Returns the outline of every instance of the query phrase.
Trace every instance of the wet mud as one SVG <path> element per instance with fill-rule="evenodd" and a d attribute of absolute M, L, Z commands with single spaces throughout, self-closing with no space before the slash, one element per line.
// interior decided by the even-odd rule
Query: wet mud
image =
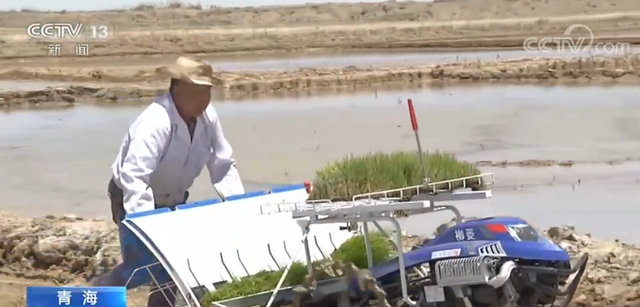
<path fill-rule="evenodd" d="M 345 67 L 340 69 L 322 68 L 310 68 L 287 71 L 222 72 L 216 74 L 219 83 L 218 92 L 225 99 L 255 98 L 293 92 L 320 90 L 336 92 L 340 89 L 354 91 L 359 89 L 388 88 L 399 85 L 428 86 L 462 85 L 480 83 L 529 83 L 546 85 L 553 84 L 637 84 L 640 80 L 640 58 L 638 54 L 621 57 L 592 57 L 567 60 L 557 59 L 524 59 L 504 61 L 455 63 L 438 65 L 420 65 L 401 67 Z M 165 66 L 152 69 L 132 71 L 124 68 L 105 70 L 81 69 L 15 69 L 0 73 L 0 79 L 29 79 L 77 82 L 94 82 L 92 86 L 76 85 L 52 87 L 38 90 L 8 91 L 0 92 L 0 107 L 29 107 L 41 105 L 72 105 L 76 103 L 115 103 L 132 101 L 147 102 L 166 89 L 167 71 Z"/>

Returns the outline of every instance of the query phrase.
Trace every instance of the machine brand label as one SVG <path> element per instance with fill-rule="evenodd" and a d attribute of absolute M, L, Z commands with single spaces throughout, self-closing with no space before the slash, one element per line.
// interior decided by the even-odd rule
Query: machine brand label
<path fill-rule="evenodd" d="M 456 249 L 454 249 L 444 250 L 432 252 L 431 259 L 438 259 L 442 258 L 455 257 L 460 256 L 461 252 L 460 248 Z"/>

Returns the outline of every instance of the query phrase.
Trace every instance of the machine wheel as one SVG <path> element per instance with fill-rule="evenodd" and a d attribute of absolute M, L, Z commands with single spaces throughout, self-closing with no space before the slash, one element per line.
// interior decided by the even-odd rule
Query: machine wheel
<path fill-rule="evenodd" d="M 556 302 L 551 306 L 556 307 L 567 307 L 570 303 L 578 287 L 587 266 L 589 255 L 585 253 L 578 262 L 581 265 L 576 269 L 570 270 L 567 274 L 572 273 L 576 273 L 570 284 L 563 290 L 546 286 L 541 286 L 529 281 L 528 283 L 535 291 L 527 301 L 525 301 L 527 307 L 542 307 L 538 303 L 540 296 L 544 294 L 556 297 Z"/>
<path fill-rule="evenodd" d="M 560 307 L 567 307 L 571 301 L 576 292 L 583 275 L 586 269 L 587 265 L 586 259 L 579 269 L 574 277 L 571 283 L 564 292 L 566 293 L 562 298 L 560 302 L 557 306 Z M 588 256 L 585 258 L 588 259 Z"/>

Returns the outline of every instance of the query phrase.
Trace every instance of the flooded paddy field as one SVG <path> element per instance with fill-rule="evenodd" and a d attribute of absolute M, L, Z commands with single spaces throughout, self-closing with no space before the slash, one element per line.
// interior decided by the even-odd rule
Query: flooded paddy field
<path fill-rule="evenodd" d="M 469 161 L 571 160 L 577 162 L 573 167 L 517 168 L 482 167 L 483 171 L 497 173 L 494 199 L 461 204 L 462 212 L 469 215 L 513 214 L 527 218 L 539 226 L 563 223 L 574 223 L 606 237 L 619 236 L 632 241 L 630 225 L 617 223 L 621 229 L 607 226 L 615 223 L 594 223 L 595 220 L 631 218 L 638 189 L 637 167 L 633 162 L 640 154 L 640 107 L 636 102 L 635 87 L 584 87 L 482 86 L 378 93 L 377 97 L 371 94 L 266 100 L 216 104 L 226 134 L 232 145 L 247 189 L 259 189 L 313 178 L 314 171 L 329 162 L 352 153 L 359 154 L 374 151 L 412 150 L 416 147 L 409 123 L 406 104 L 397 102 L 411 97 L 415 101 L 423 145 L 426 149 L 452 152 Z M 1 189 L 6 197 L 0 210 L 30 216 L 71 213 L 89 217 L 108 216 L 106 184 L 110 177 L 110 166 L 128 126 L 144 106 L 103 108 L 86 106 L 52 111 L 22 111 L 0 114 L 0 160 L 9 162 L 0 164 L 0 174 L 11 174 Z M 214 197 L 207 178 L 199 178 L 191 191 L 192 200 Z M 423 227 L 421 216 L 419 222 L 410 218 L 405 223 L 409 232 L 418 233 L 433 226 Z M 426 218 L 440 222 L 444 216 Z"/>

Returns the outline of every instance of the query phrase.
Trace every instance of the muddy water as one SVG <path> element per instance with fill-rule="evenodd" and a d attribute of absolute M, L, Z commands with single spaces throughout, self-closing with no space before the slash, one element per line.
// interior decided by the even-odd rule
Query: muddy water
<path fill-rule="evenodd" d="M 570 224 L 586 232 L 590 232 L 600 239 L 619 239 L 625 242 L 639 244 L 637 220 L 640 209 L 637 205 L 640 194 L 640 163 L 630 163 L 616 166 L 592 165 L 582 165 L 569 168 L 558 167 L 539 169 L 507 168 L 486 168 L 482 171 L 495 173 L 497 183 L 493 191 L 493 198 L 485 200 L 466 201 L 456 204 L 461 213 L 468 216 L 480 216 L 505 215 L 522 217 L 537 227 L 542 228 L 560 225 Z M 454 216 L 449 211 L 428 215 L 410 217 L 402 223 L 406 232 L 419 234 L 430 234 L 434 226 Z"/>
<path fill-rule="evenodd" d="M 398 98 L 414 98 L 424 147 L 454 152 L 469 160 L 495 160 L 549 159 L 603 162 L 640 156 L 640 107 L 637 103 L 637 89 L 630 87 L 595 88 L 579 87 L 488 86 L 476 88 L 457 88 L 398 93 L 394 92 L 365 95 L 294 99 L 265 100 L 258 102 L 216 104 L 226 133 L 235 151 L 243 177 L 249 189 L 303 180 L 313 177 L 313 171 L 329 161 L 351 153 L 415 148 L 413 135 L 409 125 L 406 105 L 397 103 Z M 109 167 L 127 127 L 141 111 L 140 107 L 101 108 L 95 107 L 77 107 L 72 109 L 40 112 L 17 112 L 0 114 L 0 169 L 3 183 L 0 190 L 4 198 L 0 209 L 27 215 L 75 213 L 86 216 L 107 216 L 108 212 L 105 187 L 110 176 Z M 571 223 L 604 236 L 630 237 L 637 230 L 628 225 L 637 210 L 639 167 L 629 164 L 613 167 L 603 163 L 566 169 L 496 169 L 498 183 L 494 199 L 461 204 L 464 213 L 469 215 L 510 214 L 519 215 L 542 227 L 553 224 Z M 194 199 L 213 197 L 205 170 L 191 191 Z M 442 215 L 436 219 L 416 217 L 406 222 L 409 232 L 420 232 L 433 226 L 423 227 L 423 223 L 441 221 Z"/>
<path fill-rule="evenodd" d="M 377 66 L 392 65 L 408 65 L 482 61 L 508 60 L 524 58 L 534 58 L 538 57 L 567 59 L 575 57 L 585 57 L 605 54 L 601 52 L 592 51 L 564 52 L 549 51 L 545 52 L 530 52 L 522 50 L 504 50 L 500 51 L 440 52 L 435 53 L 419 52 L 409 52 L 405 53 L 393 52 L 346 53 L 327 55 L 310 56 L 306 54 L 289 54 L 280 57 L 270 56 L 257 61 L 253 58 L 209 58 L 210 63 L 217 69 L 229 71 L 246 70 L 272 70 L 295 69 L 306 67 L 329 67 L 362 66 L 373 65 Z M 631 47 L 628 51 L 634 53 L 640 51 L 638 47 Z M 609 55 L 623 55 L 622 51 L 620 54 L 606 54 Z"/>
<path fill-rule="evenodd" d="M 49 87 L 64 86 L 68 86 L 71 82 L 50 82 L 46 81 L 16 80 L 0 80 L 0 91 L 27 91 L 38 90 L 43 89 Z"/>
<path fill-rule="evenodd" d="M 568 59 L 576 57 L 586 57 L 599 55 L 614 56 L 622 56 L 626 52 L 635 53 L 640 52 L 640 47 L 632 46 L 628 50 L 606 53 L 594 51 L 560 52 L 555 51 L 539 52 L 533 52 L 520 50 L 435 52 L 426 52 L 422 50 L 414 50 L 331 52 L 302 52 L 274 53 L 259 55 L 241 55 L 223 56 L 217 55 L 201 56 L 206 60 L 216 69 L 226 71 L 259 70 L 290 70 L 307 67 L 316 67 L 337 68 L 349 66 L 355 66 L 359 67 L 373 65 L 378 66 L 432 64 L 481 61 L 510 60 L 525 58 L 557 58 Z M 20 63 L 20 68 L 40 67 L 44 65 L 53 68 L 60 66 L 71 67 L 87 67 L 88 63 L 102 67 L 130 65 L 135 66 L 159 66 L 171 64 L 177 59 L 175 55 L 114 58 L 110 57 L 86 59 L 76 59 L 72 62 L 54 62 L 48 61 L 44 64 L 39 60 L 25 60 Z M 0 81 L 0 89 L 3 89 L 2 81 Z"/>

